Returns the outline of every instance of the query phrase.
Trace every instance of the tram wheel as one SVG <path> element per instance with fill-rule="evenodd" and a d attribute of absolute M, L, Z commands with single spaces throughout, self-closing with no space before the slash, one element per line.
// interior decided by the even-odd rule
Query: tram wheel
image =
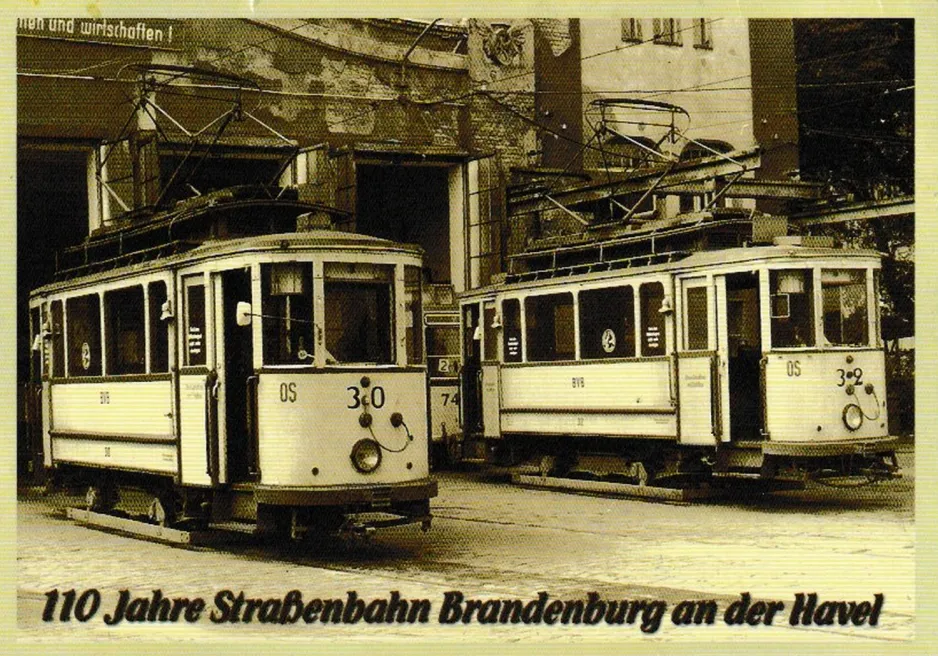
<path fill-rule="evenodd" d="M 155 496 L 151 502 L 148 511 L 148 517 L 150 521 L 160 526 L 167 527 L 173 523 L 174 517 L 174 506 L 171 500 L 165 497 Z"/>
<path fill-rule="evenodd" d="M 642 461 L 636 461 L 630 467 L 631 471 L 630 474 L 636 481 L 637 485 L 642 487 L 647 486 L 653 481 L 654 475 L 652 470 Z"/>
<path fill-rule="evenodd" d="M 117 499 L 116 491 L 106 485 L 100 484 L 88 486 L 85 496 L 85 503 L 86 509 L 92 512 L 106 512 L 112 509 L 116 505 Z"/>

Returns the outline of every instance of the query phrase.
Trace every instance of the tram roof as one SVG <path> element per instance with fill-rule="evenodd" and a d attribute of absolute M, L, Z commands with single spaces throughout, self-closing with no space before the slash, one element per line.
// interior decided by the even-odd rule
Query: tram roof
<path fill-rule="evenodd" d="M 702 251 L 680 255 L 679 259 L 667 260 L 669 253 L 662 253 L 655 256 L 637 256 L 633 259 L 639 262 L 632 266 L 577 272 L 578 269 L 587 269 L 590 264 L 574 265 L 558 270 L 539 270 L 515 275 L 512 280 L 501 281 L 464 293 L 461 298 L 481 297 L 494 293 L 528 288 L 558 286 L 566 284 L 644 275 L 664 272 L 681 273 L 697 270 L 718 271 L 722 269 L 731 269 L 738 265 L 783 260 L 794 262 L 823 259 L 839 259 L 879 261 L 882 254 L 874 250 L 808 247 L 787 245 L 766 245 Z M 641 264 L 642 259 L 646 261 L 653 258 L 664 260 L 649 264 Z"/>
<path fill-rule="evenodd" d="M 47 284 L 32 291 L 31 296 L 60 290 L 86 286 L 115 279 L 139 275 L 166 268 L 175 268 L 207 259 L 228 257 L 249 253 L 294 251 L 301 252 L 359 251 L 366 252 L 384 252 L 420 258 L 424 251 L 419 245 L 405 244 L 364 234 L 326 229 L 314 229 L 309 231 L 271 234 L 225 239 L 208 240 L 189 250 L 159 258 L 116 267 Z"/>

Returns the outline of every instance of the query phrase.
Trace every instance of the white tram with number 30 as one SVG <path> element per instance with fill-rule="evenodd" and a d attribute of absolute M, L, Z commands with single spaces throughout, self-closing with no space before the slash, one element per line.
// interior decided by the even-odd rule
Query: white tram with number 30
<path fill-rule="evenodd" d="M 745 475 L 763 478 L 852 477 L 886 478 L 897 470 L 893 442 L 888 433 L 883 345 L 879 330 L 878 278 L 881 258 L 874 252 L 803 246 L 799 238 L 783 237 L 768 245 L 682 253 L 663 253 L 559 266 L 556 253 L 525 255 L 542 258 L 542 264 L 461 298 L 464 341 L 463 397 L 466 456 L 477 461 L 499 459 L 505 463 L 539 463 L 540 473 L 636 484 L 679 484 L 681 480 Z"/>
<path fill-rule="evenodd" d="M 120 487 L 142 488 L 152 494 L 151 519 L 165 525 L 205 524 L 210 521 L 256 522 L 258 529 L 282 529 L 296 536 L 310 529 L 359 529 L 415 522 L 430 526 L 429 499 L 437 493 L 428 471 L 427 376 L 423 351 L 421 300 L 421 250 L 361 235 L 325 230 L 210 240 L 184 252 L 60 281 L 35 290 L 30 299 L 36 389 L 40 400 L 45 466 L 89 485 L 88 506 L 103 511 L 115 505 Z"/>

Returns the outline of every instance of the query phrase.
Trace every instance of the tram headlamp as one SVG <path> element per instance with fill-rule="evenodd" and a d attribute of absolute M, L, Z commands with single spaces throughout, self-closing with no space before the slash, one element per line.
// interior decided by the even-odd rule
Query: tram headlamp
<path fill-rule="evenodd" d="M 855 404 L 849 404 L 844 407 L 842 418 L 844 424 L 850 431 L 855 431 L 859 429 L 863 422 L 863 413 L 861 408 Z"/>
<path fill-rule="evenodd" d="M 351 461 L 356 470 L 362 473 L 370 473 L 377 469 L 381 462 L 381 449 L 379 445 L 375 440 L 369 439 L 360 439 L 353 447 L 350 454 Z"/>

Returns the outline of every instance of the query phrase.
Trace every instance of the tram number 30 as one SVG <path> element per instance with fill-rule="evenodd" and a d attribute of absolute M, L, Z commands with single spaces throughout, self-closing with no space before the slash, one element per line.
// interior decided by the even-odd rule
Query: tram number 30
<path fill-rule="evenodd" d="M 370 405 L 375 408 L 380 408 L 384 406 L 386 399 L 384 388 L 377 386 L 370 389 L 362 389 L 356 386 L 348 386 L 347 391 L 352 395 L 346 408 L 355 409 L 365 405 Z"/>

